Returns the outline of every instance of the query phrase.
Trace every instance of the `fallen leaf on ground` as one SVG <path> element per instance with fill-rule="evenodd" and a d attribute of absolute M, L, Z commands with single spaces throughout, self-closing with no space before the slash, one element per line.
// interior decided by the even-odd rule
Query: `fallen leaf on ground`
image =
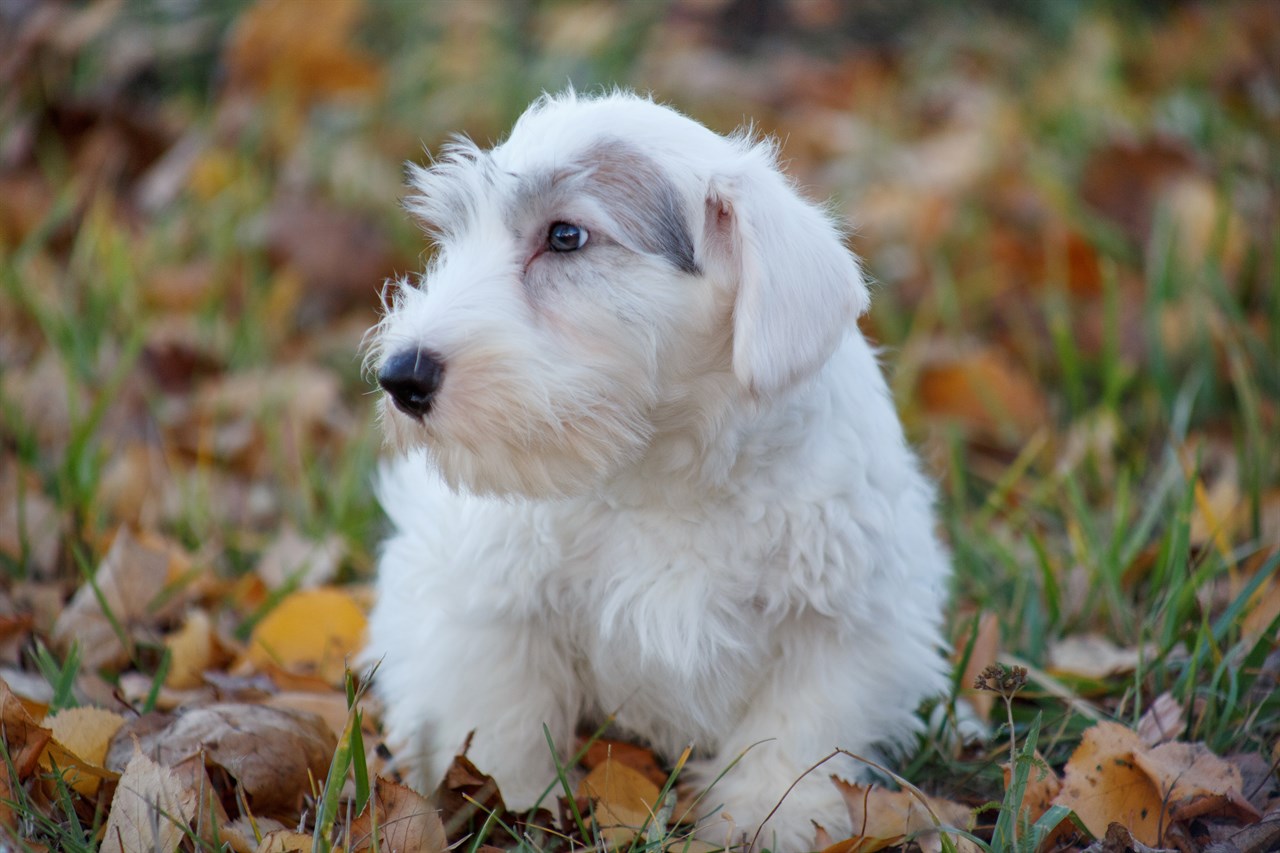
<path fill-rule="evenodd" d="M 964 697 L 969 703 L 979 720 L 985 721 L 989 720 L 996 696 L 994 692 L 974 689 L 973 685 L 977 676 L 990 666 L 995 664 L 999 650 L 1000 638 L 999 619 L 996 613 L 985 613 L 980 619 L 970 655 L 959 683 Z M 967 636 L 957 650 L 957 655 L 964 652 L 963 644 L 967 644 Z"/>
<path fill-rule="evenodd" d="M 256 567 L 256 573 L 269 589 L 280 589 L 292 584 L 296 588 L 307 589 L 330 583 L 336 577 L 339 566 L 346 549 L 342 538 L 332 533 L 320 542 L 305 538 L 292 527 L 287 525 L 263 554 Z"/>
<path fill-rule="evenodd" d="M 205 670 L 212 669 L 225 660 L 226 656 L 217 639 L 212 622 L 207 613 L 202 610 L 192 610 L 187 616 L 181 629 L 165 637 L 165 643 L 170 655 L 170 668 L 165 680 L 165 687 L 177 690 L 191 689 L 203 684 L 202 674 Z"/>
<path fill-rule="evenodd" d="M 1050 673 L 1058 676 L 1067 675 L 1095 679 L 1101 679 L 1134 671 L 1144 658 L 1144 653 L 1138 649 L 1123 649 L 1105 637 L 1097 634 L 1071 635 L 1049 645 L 1047 654 Z M 1154 648 L 1146 649 L 1145 660 L 1151 660 L 1156 653 Z"/>
<path fill-rule="evenodd" d="M 453 835 L 466 827 L 471 819 L 478 815 L 483 819 L 492 813 L 501 815 L 506 812 L 506 807 L 499 789 L 494 779 L 481 771 L 465 756 L 466 746 L 463 747 L 463 753 L 455 756 L 430 800 L 440 806 L 447 833 Z"/>
<path fill-rule="evenodd" d="M 145 715 L 129 722 L 117 734 L 108 753 L 107 767 L 119 766 L 133 752 L 135 739 L 140 750 L 166 765 L 175 765 L 192 755 L 203 753 L 206 763 L 222 767 L 239 782 L 256 813 L 290 813 L 310 790 L 312 780 L 324 779 L 337 741 L 324 720 L 312 714 L 252 704 L 225 703 L 192 709 L 177 716 L 160 714 Z"/>
<path fill-rule="evenodd" d="M 1065 766 L 1062 788 L 1055 802 L 1073 809 L 1091 833 L 1099 837 L 1105 834 L 1109 825 L 1117 822 L 1128 828 L 1143 844 L 1156 845 L 1159 841 L 1163 803 L 1161 793 L 1146 773 L 1135 765 L 1133 754 L 1146 748 L 1138 735 L 1124 726 L 1109 722 L 1101 722 L 1085 731 L 1082 741 Z"/>
<path fill-rule="evenodd" d="M 1175 739 L 1185 727 L 1185 708 L 1168 691 L 1159 695 L 1146 710 L 1138 722 L 1137 732 L 1144 745 L 1151 747 Z"/>
<path fill-rule="evenodd" d="M 1242 823 L 1256 822 L 1261 816 L 1248 801 L 1242 791 L 1243 784 L 1240 770 L 1213 753 L 1201 743 L 1165 743 L 1147 751 L 1134 752 L 1134 762 L 1152 781 L 1160 793 L 1173 820 L 1182 821 L 1210 813 L 1216 813 Z"/>
<path fill-rule="evenodd" d="M 377 776 L 372 794 L 364 812 L 350 823 L 351 853 L 362 853 L 374 849 L 375 832 L 379 850 L 393 850 L 397 853 L 442 853 L 449 848 L 445 828 L 437 811 L 427 799 L 411 789 Z"/>
<path fill-rule="evenodd" d="M 93 707 L 76 707 L 63 710 L 46 718 L 44 724 L 52 731 L 53 741 L 42 763 L 49 770 L 55 763 L 66 781 L 77 791 L 88 796 L 95 795 L 102 779 L 115 780 L 118 774 L 106 769 L 105 761 L 112 738 L 125 722 L 124 718 L 115 712 Z"/>
<path fill-rule="evenodd" d="M 1062 782 L 1058 775 L 1046 764 L 1033 766 L 1030 770 L 1022 802 L 1028 823 L 1033 823 L 1043 815 L 1052 805 L 1062 786 Z M 1011 780 L 1010 766 L 1006 762 L 1003 766 L 1004 786 L 1007 791 Z M 1037 750 L 1035 757 L 1041 762 L 1045 761 Z"/>
<path fill-rule="evenodd" d="M 181 783 L 172 771 L 138 752 L 130 759 L 116 789 L 101 848 L 102 853 L 134 853 L 138 851 L 173 851 L 184 836 L 183 829 L 195 814 L 195 797 Z"/>
<path fill-rule="evenodd" d="M 994 348 L 982 348 L 964 353 L 937 352 L 929 356 L 921 367 L 916 391 L 927 414 L 960 423 L 981 436 L 997 440 L 1021 440 L 1048 423 L 1048 405 L 1043 393 L 1026 370 Z"/>
<path fill-rule="evenodd" d="M 321 587 L 291 593 L 254 627 L 246 659 L 257 668 L 272 663 L 288 670 L 317 675 L 330 684 L 342 683 L 348 660 L 362 645 L 366 623 L 365 614 L 346 591 L 333 587 Z"/>
<path fill-rule="evenodd" d="M 23 781 L 31 775 L 47 745 L 52 738 L 52 731 L 36 723 L 23 704 L 4 681 L 0 681 L 0 721 L 6 754 L 13 766 L 19 781 Z"/>
<path fill-rule="evenodd" d="M 911 791 L 893 791 L 873 785 L 850 783 L 833 776 L 832 780 L 840 791 L 851 819 L 854 835 L 827 848 L 823 853 L 871 853 L 900 844 L 909 836 L 915 836 L 915 840 L 925 852 L 941 850 L 941 841 L 936 827 L 940 824 L 966 829 L 972 823 L 970 810 L 961 804 L 927 796 L 923 801 Z M 951 836 L 961 850 L 969 850 L 965 840 Z"/>
<path fill-rule="evenodd" d="M 605 760 L 590 771 L 577 787 L 577 797 L 591 799 L 595 819 L 600 829 L 600 835 L 609 846 L 616 847 L 628 844 L 637 837 L 642 827 L 651 824 L 652 817 L 658 810 L 660 789 L 642 773 L 618 761 Z"/>
<path fill-rule="evenodd" d="M 310 853 L 313 849 L 313 835 L 286 829 L 272 830 L 264 835 L 256 850 L 256 853 Z M 399 848 L 388 848 L 396 851 L 400 853 Z"/>
<path fill-rule="evenodd" d="M 135 535 L 123 526 L 118 531 L 110 549 L 95 573 L 92 582 L 82 585 L 57 620 L 52 638 L 63 649 L 78 641 L 83 665 L 89 669 L 123 665 L 130 659 L 125 643 L 132 628 L 153 625 L 180 612 L 184 603 L 181 595 L 164 595 L 167 588 L 185 574 L 189 564 L 185 554 L 177 544 L 152 534 Z M 123 639 L 116 629 L 113 620 L 126 633 Z"/>

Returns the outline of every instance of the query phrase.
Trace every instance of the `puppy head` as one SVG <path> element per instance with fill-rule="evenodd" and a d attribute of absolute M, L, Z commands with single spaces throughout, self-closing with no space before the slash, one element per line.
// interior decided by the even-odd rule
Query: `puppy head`
<path fill-rule="evenodd" d="M 456 140 L 429 169 L 411 167 L 410 209 L 434 238 L 438 249 L 418 287 L 400 286 L 372 340 L 370 360 L 386 393 L 381 402 L 384 427 L 394 445 L 424 445 L 451 486 L 480 493 L 550 496 L 584 492 L 642 457 L 654 438 L 677 422 L 711 421 L 709 386 L 733 390 L 718 397 L 770 396 L 810 374 L 824 362 L 867 298 L 857 266 L 822 213 L 798 197 L 776 169 L 772 148 L 741 137 L 724 138 L 665 107 L 628 94 L 584 99 L 570 94 L 540 100 L 518 121 L 508 140 L 489 152 Z"/>

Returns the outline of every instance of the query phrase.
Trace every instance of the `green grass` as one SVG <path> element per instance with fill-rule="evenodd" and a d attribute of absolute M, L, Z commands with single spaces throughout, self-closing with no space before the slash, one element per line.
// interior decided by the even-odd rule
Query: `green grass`
<path fill-rule="evenodd" d="M 957 33 L 906 40 L 895 66 L 895 109 L 868 113 L 882 150 L 910 145 L 921 135 L 941 81 L 960 79 L 995 90 L 1015 118 L 1012 173 L 1055 224 L 1080 234 L 1097 257 L 1101 285 L 1094 296 L 1072 291 L 1067 259 L 1045 238 L 1046 261 L 1033 278 L 1001 290 L 994 239 L 1010 228 L 1009 213 L 985 179 L 950 200 L 953 216 L 928 245 L 902 247 L 873 232 L 858 235 L 880 284 L 871 321 L 912 434 L 941 483 L 940 515 L 955 566 L 953 639 L 963 649 L 977 611 L 1000 615 L 1002 650 L 1031 666 L 1029 684 L 1008 702 L 1010 722 L 982 749 L 961 752 L 937 731 L 898 770 L 925 790 L 974 803 L 1003 802 L 984 815 L 983 844 L 997 851 L 1022 850 L 1037 830 L 1021 819 L 1019 786 L 1039 770 L 1032 751 L 1060 767 L 1094 717 L 1061 691 L 1084 696 L 1099 713 L 1133 724 L 1156 697 L 1168 691 L 1187 709 L 1184 736 L 1220 752 L 1266 752 L 1280 737 L 1280 693 L 1263 689 L 1264 665 L 1280 624 L 1249 636 L 1242 625 L 1259 591 L 1278 582 L 1280 551 L 1266 519 L 1280 498 L 1280 233 L 1223 214 L 1235 194 L 1263 189 L 1272 217 L 1280 168 L 1272 150 L 1250 155 L 1269 130 L 1258 111 L 1215 95 L 1213 77 L 1194 70 L 1153 83 L 1139 73 L 1167 19 L 1124 14 L 1107 25 L 1118 44 L 1093 73 L 1094 101 L 1057 94 L 1055 71 L 1083 49 L 1072 39 L 1101 19 L 1082 13 L 1066 25 L 1058 4 L 1052 38 L 1005 21 L 1018 38 L 969 43 Z M 285 521 L 312 537 L 338 532 L 347 546 L 342 579 L 367 580 L 384 522 L 369 490 L 380 442 L 356 351 L 347 360 L 304 348 L 305 338 L 330 332 L 260 321 L 273 310 L 283 272 L 252 233 L 282 183 L 301 180 L 315 196 L 374 215 L 406 259 L 420 258 L 424 245 L 394 202 L 328 165 L 359 154 L 391 170 L 449 132 L 467 128 L 479 141 L 497 137 L 532 95 L 570 80 L 583 89 L 616 81 L 646 85 L 643 57 L 653 46 L 658 4 L 624 3 L 608 36 L 577 52 L 549 52 L 540 38 L 559 13 L 535 3 L 476 32 L 496 60 L 479 74 L 460 75 L 442 59 L 458 22 L 410 14 L 411 4 L 376 4 L 356 34 L 388 74 L 385 90 L 365 104 L 315 106 L 294 138 L 280 128 L 282 105 L 264 100 L 235 135 L 219 131 L 210 44 L 161 87 L 166 103 L 209 136 L 224 179 L 182 194 L 161 214 L 127 220 L 110 185 L 85 201 L 86 180 L 64 140 L 43 131 L 33 162 L 54 193 L 37 226 L 0 247 L 0 316 L 8 340 L 0 350 L 0 471 L 14 471 L 19 520 L 35 494 L 53 503 L 60 520 L 60 552 L 54 566 L 37 565 L 32 533 L 20 522 L 17 552 L 0 554 L 1 589 L 50 574 L 69 591 L 102 557 L 108 535 L 123 522 L 103 503 L 104 477 L 125 442 L 140 440 L 159 450 L 176 487 L 177 505 L 158 516 L 157 531 L 205 554 L 224 579 L 245 575 Z M 141 382 L 147 345 L 170 314 L 146 289 L 158 272 L 193 260 L 212 264 L 214 281 L 184 318 L 229 376 L 276 364 L 316 363 L 340 381 L 346 426 L 332 434 L 289 433 L 272 404 L 245 417 L 262 430 L 257 467 L 247 474 L 224 460 L 174 446 L 169 425 L 190 394 L 166 395 Z M 1176 217 L 1157 209 L 1152 234 L 1139 241 L 1079 197 L 1088 153 L 1110 138 L 1115 124 L 1175 134 L 1202 161 L 1218 210 L 1203 256 L 1189 263 Z M 1046 394 L 1049 420 L 1032 434 L 985 438 L 934 417 L 915 396 L 920 351 L 937 339 L 1000 346 Z M 14 788 L 22 833 L 56 849 L 92 850 L 104 817 L 55 777 L 48 808 Z M 1136 672 L 1097 679 L 1050 678 L 1043 673 L 1054 641 L 1087 631 L 1104 634 L 1122 647 L 1149 649 Z M 44 359 L 53 359 L 67 414 L 55 430 L 13 390 Z M 317 792 L 316 841 L 327 841 L 340 816 L 336 788 L 363 748 L 358 722 L 345 739 L 329 785 Z M 1194 535 L 1208 486 L 1234 465 L 1236 498 L 1229 529 Z M 56 708 L 69 705 L 79 661 L 38 645 L 29 662 L 54 686 Z M 874 179 L 898 188 L 909 176 L 861 174 L 874 166 L 850 161 L 822 191 L 856 201 Z M 90 86 L 101 56 L 89 49 L 61 85 L 23 104 L 33 112 Z M 520 830 L 488 814 L 473 839 L 534 850 Z M 679 90 L 658 93 L 722 115 L 771 108 L 731 94 L 713 106 Z M 680 834 L 665 812 L 636 849 L 659 849 Z M 1005 794 L 999 776 L 1012 739 L 1016 785 Z M 883 260 L 909 252 L 923 283 Z M 785 128 L 806 114 L 786 111 L 763 118 Z M 246 521 L 245 507 L 264 494 L 267 507 Z M 235 614 L 244 634 L 262 612 Z M 577 813 L 578 832 L 591 836 L 591 814 Z M 251 491 L 222 490 L 229 472 Z"/>

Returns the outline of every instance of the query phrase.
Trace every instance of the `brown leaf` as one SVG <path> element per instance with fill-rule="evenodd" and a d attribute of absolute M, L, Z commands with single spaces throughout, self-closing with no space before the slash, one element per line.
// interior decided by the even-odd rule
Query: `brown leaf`
<path fill-rule="evenodd" d="M 172 766 L 195 754 L 203 753 L 206 764 L 222 767 L 241 784 L 254 810 L 267 813 L 291 813 L 310 789 L 310 781 L 324 778 L 337 741 L 324 720 L 312 714 L 251 704 L 225 703 L 190 710 L 178 716 L 145 715 L 124 726 L 114 738 L 106 766 L 117 766 L 132 752 L 134 739 L 145 754 L 154 756 L 161 764 Z"/>
<path fill-rule="evenodd" d="M 346 551 L 345 543 L 341 537 L 335 534 L 330 534 L 320 541 L 304 538 L 292 525 L 286 525 L 264 552 L 256 567 L 256 572 L 268 588 L 273 590 L 288 586 L 295 588 L 311 588 L 333 582 Z"/>
<path fill-rule="evenodd" d="M 140 752 L 130 759 L 116 789 L 101 848 L 104 853 L 133 853 L 137 851 L 174 851 L 183 837 L 183 829 L 195 815 L 195 797 L 182 784 L 171 770 L 158 764 Z"/>
<path fill-rule="evenodd" d="M 989 720 L 996 696 L 994 692 L 977 690 L 973 688 L 974 681 L 983 670 L 996 663 L 1000 642 L 999 617 L 994 613 L 989 612 L 982 615 L 969 659 L 960 681 L 961 688 L 964 696 L 974 710 L 978 719 L 984 721 Z M 963 647 L 958 647 L 956 654 L 963 653 Z M 967 636 L 962 642 L 967 645 Z"/>
<path fill-rule="evenodd" d="M 453 835 L 463 828 L 479 813 L 482 818 L 492 813 L 501 815 L 507 810 L 496 782 L 481 771 L 465 756 L 465 746 L 462 754 L 455 756 L 431 799 L 439 805 L 448 834 Z"/>
<path fill-rule="evenodd" d="M 1185 727 L 1185 708 L 1168 691 L 1158 696 L 1145 711 L 1137 724 L 1137 732 L 1144 745 L 1151 747 L 1175 739 Z"/>
<path fill-rule="evenodd" d="M 256 849 L 256 853 L 312 853 L 313 847 L 313 838 L 311 834 L 285 829 L 271 831 L 264 834 L 262 840 Z"/>
<path fill-rule="evenodd" d="M 1196 169 L 1193 155 L 1185 145 L 1169 138 L 1153 138 L 1142 141 L 1118 140 L 1093 151 L 1085 167 L 1081 190 L 1084 200 L 1123 228 L 1129 237 L 1139 244 L 1144 244 L 1150 233 L 1154 219 L 1156 202 L 1161 192 L 1175 180 L 1194 174 Z"/>
<path fill-rule="evenodd" d="M 302 102 L 339 93 L 368 92 L 380 84 L 381 74 L 370 58 L 354 51 L 351 36 L 362 8 L 360 0 L 327 0 L 322 3 L 298 3 L 291 0 L 258 0 L 239 20 L 229 40 L 224 58 L 231 89 L 293 95 Z"/>
<path fill-rule="evenodd" d="M 364 812 L 351 823 L 352 853 L 363 853 L 372 849 L 376 831 L 379 850 L 393 850 L 399 853 L 442 853 L 449 848 L 444 825 L 438 813 L 429 801 L 408 787 L 377 776 L 372 794 Z"/>
<path fill-rule="evenodd" d="M 315 198 L 283 198 L 275 203 L 268 215 L 266 240 L 268 250 L 274 262 L 291 270 L 298 275 L 301 293 L 306 295 L 289 314 L 288 320 L 306 327 L 353 308 L 363 308 L 372 315 L 378 305 L 376 285 L 394 274 L 399 260 L 387 235 L 375 222 L 357 214 L 334 208 Z"/>
<path fill-rule="evenodd" d="M 20 781 L 26 780 L 34 770 L 41 756 L 52 737 L 52 732 L 36 723 L 22 703 L 5 682 L 0 681 L 0 723 L 3 727 L 3 734 L 6 751 Z"/>
<path fill-rule="evenodd" d="M 1028 823 L 1033 823 L 1051 807 L 1062 786 L 1062 781 L 1052 769 L 1045 766 L 1036 765 L 1031 768 L 1022 802 Z M 1010 766 L 1006 762 L 1003 766 L 1004 785 L 1007 790 L 1011 780 Z M 1043 758 L 1037 750 L 1036 758 L 1043 762 Z"/>
<path fill-rule="evenodd" d="M 658 808 L 659 788 L 642 773 L 620 762 L 607 760 L 595 766 L 578 785 L 577 794 L 578 798 L 589 798 L 594 804 L 594 814 L 601 836 L 612 848 L 626 845 L 636 838 L 641 828 L 649 823 Z"/>
<path fill-rule="evenodd" d="M 1213 753 L 1202 744 L 1165 743 L 1147 751 L 1134 752 L 1134 764 L 1150 778 L 1166 803 L 1173 820 L 1181 821 L 1211 813 L 1216 813 L 1244 823 L 1257 821 L 1261 816 L 1242 793 L 1242 778 L 1238 769 Z"/>
<path fill-rule="evenodd" d="M 1048 422 L 1048 405 L 1041 390 L 1026 371 L 994 348 L 982 348 L 958 355 L 937 351 L 928 356 L 920 371 L 916 391 L 925 410 L 929 415 L 958 422 L 978 435 L 994 440 L 1022 440 Z"/>
<path fill-rule="evenodd" d="M 1103 836 L 1111 823 L 1119 823 L 1129 829 L 1138 840 L 1147 845 L 1158 845 L 1163 803 L 1161 793 L 1148 775 L 1134 764 L 1134 753 L 1145 748 L 1137 734 L 1124 726 L 1109 722 L 1101 722 L 1085 731 L 1082 741 L 1065 766 L 1062 788 L 1054 803 L 1072 808 L 1094 836 Z"/>
<path fill-rule="evenodd" d="M 53 637 L 60 647 L 65 649 L 74 641 L 78 641 L 84 666 L 93 669 L 122 665 L 129 661 L 129 653 L 112 623 L 112 618 L 128 632 L 135 628 L 150 626 L 181 611 L 184 602 L 182 595 L 168 595 L 170 585 L 180 580 L 189 566 L 189 560 L 178 545 L 153 534 L 134 534 L 122 526 L 117 533 L 110 549 L 95 573 L 93 582 L 82 585 L 56 623 Z M 103 609 L 104 602 L 113 617 L 109 619 Z"/>
<path fill-rule="evenodd" d="M 872 853 L 901 843 L 906 837 L 917 833 L 916 842 L 926 851 L 941 849 L 941 841 L 935 828 L 939 823 L 965 829 L 972 823 L 970 810 L 960 804 L 938 798 L 926 797 L 924 803 L 911 791 L 892 791 L 873 785 L 850 783 L 833 776 L 833 780 L 843 797 L 852 822 L 854 836 L 827 849 L 833 853 Z M 959 844 L 963 839 L 954 839 Z"/>

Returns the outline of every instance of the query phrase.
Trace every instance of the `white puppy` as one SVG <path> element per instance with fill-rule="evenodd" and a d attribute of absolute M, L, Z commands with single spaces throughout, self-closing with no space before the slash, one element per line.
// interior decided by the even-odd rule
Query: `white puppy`
<path fill-rule="evenodd" d="M 399 744 L 411 782 L 429 790 L 473 729 L 472 760 L 497 780 L 509 805 L 527 807 L 555 778 L 545 723 L 562 758 L 573 752 L 576 725 L 616 712 L 616 723 L 671 758 L 692 742 L 695 780 L 706 784 L 746 753 L 703 800 L 707 837 L 725 839 L 727 815 L 748 839 L 804 770 L 839 746 L 858 753 L 903 742 L 919 729 L 916 704 L 946 687 L 939 629 L 949 560 L 933 534 L 932 491 L 904 437 L 875 356 L 854 322 L 868 305 L 868 289 L 836 226 L 778 172 L 775 148 L 744 133 L 724 138 L 672 110 L 628 93 L 588 98 L 569 93 L 539 100 L 519 119 L 507 141 L 489 151 L 455 141 L 429 169 L 413 168 L 410 207 L 439 245 L 419 287 L 402 286 L 372 339 L 385 431 L 405 455 L 382 471 L 379 496 L 396 529 L 382 554 L 367 660 L 382 660 L 377 680 L 392 744 Z M 836 834 L 850 827 L 830 774 L 859 775 L 855 761 L 832 761 L 797 785 L 759 837 L 776 851 L 807 849 L 815 820 Z"/>

